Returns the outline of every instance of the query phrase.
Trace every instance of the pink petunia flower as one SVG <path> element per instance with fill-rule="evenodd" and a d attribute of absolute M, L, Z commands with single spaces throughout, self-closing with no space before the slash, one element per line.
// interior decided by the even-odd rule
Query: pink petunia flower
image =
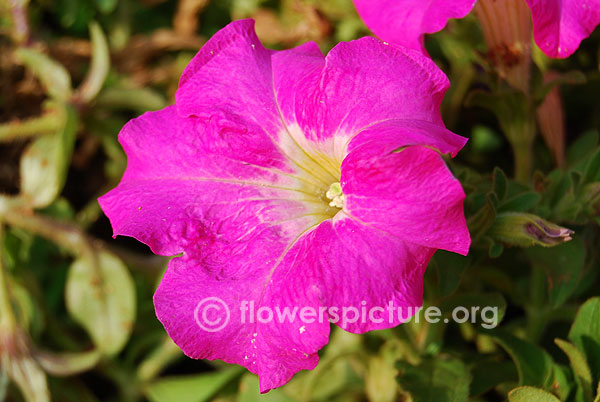
<path fill-rule="evenodd" d="M 285 51 L 266 50 L 257 38 L 251 20 L 233 22 L 208 41 L 184 71 L 176 97 L 176 105 L 133 119 L 123 129 L 118 137 L 128 156 L 128 165 L 120 185 L 98 200 L 114 228 L 114 234 L 131 236 L 149 245 L 153 252 L 163 255 L 182 255 L 172 259 L 153 299 L 158 317 L 175 343 L 191 358 L 219 359 L 244 366 L 259 375 L 261 392 L 286 384 L 297 371 L 316 367 L 319 351 L 328 341 L 331 317 L 347 308 L 378 308 L 372 318 L 337 322 L 345 330 L 358 333 L 395 326 L 408 318 L 390 314 L 390 305 L 403 308 L 422 306 L 423 273 L 436 248 L 467 254 L 470 242 L 463 211 L 464 191 L 445 165 L 440 153 L 456 154 L 467 140 L 446 130 L 440 118 L 440 102 L 449 85 L 446 76 L 428 59 L 417 52 L 366 38 L 337 45 L 325 58 L 313 42 Z M 325 320 L 269 318 L 269 312 L 306 307 L 325 315 Z M 258 319 L 249 315 L 250 308 L 258 313 Z"/>
<path fill-rule="evenodd" d="M 419 50 L 424 51 L 423 42 L 424 34 L 437 32 L 444 28 L 450 18 L 464 18 L 472 9 L 478 0 L 354 0 L 356 8 L 368 27 L 379 37 L 385 40 Z M 535 42 L 551 58 L 566 58 L 576 51 L 581 41 L 590 35 L 600 22 L 600 0 L 525 0 L 531 11 Z M 509 16 L 503 22 L 506 29 L 510 29 L 516 23 L 515 16 Z M 499 2 L 507 0 L 482 0 L 481 1 Z"/>

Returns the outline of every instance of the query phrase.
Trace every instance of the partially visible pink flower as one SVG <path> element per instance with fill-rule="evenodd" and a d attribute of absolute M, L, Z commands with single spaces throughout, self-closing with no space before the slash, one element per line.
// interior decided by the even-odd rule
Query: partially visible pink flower
<path fill-rule="evenodd" d="M 172 260 L 154 298 L 156 313 L 171 337 L 189 357 L 222 360 L 244 366 L 259 375 L 261 392 L 286 384 L 297 371 L 316 367 L 319 349 L 328 342 L 330 322 L 249 322 L 240 312 L 244 302 L 253 301 L 255 309 L 295 307 L 327 308 L 387 306 L 390 301 L 403 308 L 421 306 L 424 268 L 437 248 L 467 254 L 470 242 L 463 212 L 464 191 L 444 163 L 440 153 L 456 154 L 467 140 L 446 130 L 440 118 L 440 104 L 449 82 L 435 64 L 418 52 L 384 44 L 371 37 L 338 45 L 325 57 L 314 42 L 286 51 L 267 51 L 255 36 L 252 20 L 234 22 L 217 33 L 192 60 L 181 77 L 175 105 L 134 119 L 123 128 L 119 138 L 128 156 L 128 166 L 120 184 L 99 200 L 117 235 L 131 236 L 147 244 L 158 255 L 182 255 Z M 207 331 L 197 324 L 197 309 L 201 301 L 214 296 L 223 300 L 230 309 L 229 323 L 218 332 Z M 393 321 L 341 323 L 343 329 L 357 333 L 396 326 L 403 321 L 396 316 Z M 216 308 L 207 319 L 215 321 Z"/>
<path fill-rule="evenodd" d="M 419 50 L 424 51 L 423 42 L 424 34 L 437 32 L 444 28 L 450 18 L 462 18 L 470 12 L 477 0 L 354 0 L 355 6 L 368 27 L 381 39 Z M 531 9 L 535 40 L 538 45 L 550 58 L 566 58 L 576 51 L 581 41 L 590 35 L 600 22 L 600 0 L 524 0 Z M 505 21 L 507 27 L 515 21 Z"/>

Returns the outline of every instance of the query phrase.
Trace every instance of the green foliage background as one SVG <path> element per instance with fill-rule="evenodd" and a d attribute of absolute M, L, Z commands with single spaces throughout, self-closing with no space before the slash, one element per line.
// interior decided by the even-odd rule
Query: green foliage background
<path fill-rule="evenodd" d="M 0 401 L 122 401 L 182 402 L 219 401 L 503 401 L 600 401 L 600 229 L 600 29 L 568 60 L 550 60 L 535 50 L 530 92 L 512 90 L 495 72 L 476 17 L 451 22 L 449 28 L 427 39 L 428 51 L 453 82 L 442 109 L 447 127 L 471 140 L 450 166 L 468 193 L 465 208 L 474 243 L 468 258 L 439 251 L 426 271 L 425 306 L 439 306 L 446 318 L 454 306 L 498 306 L 502 320 L 496 329 L 486 329 L 479 323 L 411 322 L 389 330 L 354 335 L 334 328 L 330 344 L 323 349 L 319 366 L 313 371 L 299 373 L 288 385 L 260 396 L 257 378 L 240 368 L 219 362 L 197 361 L 186 358 L 169 339 L 154 315 L 152 294 L 168 261 L 128 238 L 111 239 L 111 228 L 95 199 L 117 184 L 127 162 L 116 135 L 129 118 L 172 103 L 180 73 L 194 54 L 210 36 L 233 19 L 255 17 L 260 38 L 268 47 L 287 48 L 314 39 L 326 52 L 337 43 L 369 34 L 348 0 L 120 0 L 4 0 L 0 5 L 0 315 Z M 556 137 L 531 136 L 530 170 L 523 178 L 512 167 L 520 159 L 522 127 L 535 127 L 535 110 L 550 92 L 561 97 L 565 121 L 550 119 Z M 554 82 L 542 79 L 552 69 Z"/>

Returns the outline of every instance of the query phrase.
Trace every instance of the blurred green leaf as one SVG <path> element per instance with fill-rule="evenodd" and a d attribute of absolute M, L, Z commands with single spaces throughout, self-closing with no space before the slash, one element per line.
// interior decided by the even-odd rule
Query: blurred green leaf
<path fill-rule="evenodd" d="M 68 310 L 75 320 L 85 328 L 100 351 L 108 355 L 114 355 L 121 350 L 129 338 L 134 323 L 136 310 L 135 289 L 134 284 L 129 272 L 123 263 L 115 256 L 105 251 L 100 251 L 94 256 L 82 256 L 73 263 L 68 274 L 65 292 L 66 304 Z"/>
<path fill-rule="evenodd" d="M 118 4 L 118 0 L 94 0 L 96 1 L 96 5 L 99 11 L 104 14 L 109 14 L 114 11 Z"/>
<path fill-rule="evenodd" d="M 33 352 L 33 356 L 43 369 L 50 374 L 57 376 L 68 376 L 80 373 L 88 370 L 94 367 L 98 362 L 102 354 L 97 349 L 85 352 L 68 352 L 58 353 L 45 350 L 36 350 Z"/>
<path fill-rule="evenodd" d="M 533 344 L 518 338 L 508 333 L 498 330 L 489 333 L 485 333 L 491 336 L 511 357 L 516 366 L 519 377 L 519 385 L 528 385 L 542 387 L 546 387 L 551 385 L 553 381 L 554 369 L 554 363 L 551 357 L 543 350 Z"/>
<path fill-rule="evenodd" d="M 458 287 L 463 274 L 469 267 L 471 264 L 471 257 L 467 256 L 462 256 L 458 254 L 440 250 L 434 256 L 435 265 L 438 275 L 438 285 L 440 297 L 445 297 L 453 293 Z"/>
<path fill-rule="evenodd" d="M 209 373 L 185 376 L 161 378 L 148 385 L 144 389 L 144 393 L 151 402 L 202 402 L 210 400 L 212 396 L 228 383 L 241 374 L 243 368 L 236 366 Z"/>
<path fill-rule="evenodd" d="M 508 189 L 508 179 L 505 173 L 499 167 L 495 167 L 493 171 L 493 188 L 501 205 L 507 193 Z"/>
<path fill-rule="evenodd" d="M 600 297 L 594 297 L 585 302 L 580 308 L 571 327 L 568 337 L 571 341 L 585 356 L 587 360 L 596 381 L 600 380 Z"/>
<path fill-rule="evenodd" d="M 550 303 L 554 306 L 559 306 L 565 303 L 572 295 L 575 291 L 584 273 L 586 250 L 581 237 L 576 237 L 571 241 L 551 248 L 533 247 L 525 250 L 531 264 L 541 267 L 547 275 L 548 285 L 548 294 Z"/>
<path fill-rule="evenodd" d="M 415 402 L 427 402 L 431 401 L 442 402 L 463 402 L 467 401 L 469 394 L 469 385 L 471 381 L 471 375 L 469 371 L 462 361 L 452 358 L 445 358 L 441 356 L 424 359 L 422 363 L 417 366 L 413 366 L 404 362 L 398 362 L 397 367 L 400 371 L 398 381 L 404 390 L 410 393 Z"/>
<path fill-rule="evenodd" d="M 32 207 L 40 208 L 50 205 L 60 193 L 64 185 L 74 146 L 78 122 L 77 114 L 71 107 L 66 106 L 60 110 L 64 117 L 64 122 L 60 130 L 54 134 L 45 135 L 34 140 L 26 149 L 22 155 L 20 164 L 21 178 L 21 190 L 23 195 Z"/>
<path fill-rule="evenodd" d="M 577 383 L 579 388 L 574 399 L 579 402 L 586 402 L 592 400 L 592 376 L 588 365 L 585 358 L 579 350 L 575 346 L 568 342 L 557 338 L 555 341 L 556 345 L 567 355 L 571 366 L 574 372 Z"/>
<path fill-rule="evenodd" d="M 599 132 L 596 130 L 591 130 L 587 132 L 580 135 L 569 147 L 567 151 L 566 157 L 568 165 L 572 166 L 582 159 L 584 158 L 594 151 L 598 145 L 600 138 Z"/>
<path fill-rule="evenodd" d="M 541 196 L 537 193 L 533 192 L 527 192 L 518 195 L 500 203 L 498 207 L 498 212 L 527 212 L 531 210 L 540 200 Z"/>
<path fill-rule="evenodd" d="M 50 97 L 60 101 L 66 101 L 72 96 L 71 78 L 67 70 L 61 65 L 46 55 L 36 50 L 29 48 L 20 48 L 15 53 L 16 57 L 39 79 Z"/>
<path fill-rule="evenodd" d="M 552 394 L 542 389 L 537 388 L 528 386 L 525 386 L 516 388 L 509 393 L 509 402 L 559 402 L 561 401 Z"/>
<path fill-rule="evenodd" d="M 600 149 L 597 149 L 593 155 L 588 161 L 585 168 L 582 179 L 582 183 L 585 184 L 591 183 L 596 181 L 600 181 Z"/>
<path fill-rule="evenodd" d="M 471 136 L 471 145 L 473 149 L 479 152 L 491 152 L 496 151 L 502 147 L 503 143 L 501 134 L 486 126 L 477 125 L 473 128 Z"/>
<path fill-rule="evenodd" d="M 248 372 L 242 376 L 236 401 L 241 402 L 293 402 L 294 400 L 286 395 L 281 389 L 274 389 L 265 394 L 261 394 L 259 391 L 259 381 L 257 376 Z"/>
<path fill-rule="evenodd" d="M 92 48 L 92 57 L 89 69 L 85 79 L 78 90 L 77 96 L 85 103 L 89 102 L 95 98 L 102 88 L 110 70 L 110 57 L 108 45 L 106 38 L 99 24 L 93 21 L 89 26 Z"/>
<path fill-rule="evenodd" d="M 3 360 L 2 369 L 6 371 L 10 379 L 15 382 L 22 394 L 26 402 L 49 402 L 50 400 L 46 376 L 34 359 L 26 355 L 14 355 L 7 359 L 5 365 Z"/>
<path fill-rule="evenodd" d="M 111 87 L 103 90 L 96 99 L 96 103 L 99 107 L 113 109 L 125 109 L 143 112 L 161 109 L 166 106 L 166 101 L 164 97 L 158 93 L 148 88 L 131 88 Z"/>
<path fill-rule="evenodd" d="M 518 381 L 518 375 L 513 362 L 507 361 L 486 360 L 481 362 L 476 363 L 471 369 L 473 375 L 473 379 L 470 388 L 470 396 L 479 395 L 484 393 L 501 383 L 509 383 Z"/>

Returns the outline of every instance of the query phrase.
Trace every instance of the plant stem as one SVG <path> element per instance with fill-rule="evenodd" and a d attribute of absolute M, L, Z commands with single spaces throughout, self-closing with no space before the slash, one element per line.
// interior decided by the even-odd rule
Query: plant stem
<path fill-rule="evenodd" d="M 546 274 L 542 268 L 534 265 L 532 268 L 530 284 L 531 299 L 527 310 L 528 320 L 527 333 L 529 340 L 535 343 L 539 340 L 544 331 L 547 324 L 547 319 L 548 309 L 546 299 Z"/>
<path fill-rule="evenodd" d="M 13 332 L 16 326 L 16 323 L 12 308 L 8 285 L 8 274 L 3 263 L 3 227 L 0 223 L 0 330 L 3 331 Z"/>
<path fill-rule="evenodd" d="M 48 112 L 39 117 L 29 119 L 22 121 L 16 121 L 4 124 L 0 124 L 0 142 L 8 142 L 17 139 L 26 139 L 30 137 L 42 134 L 50 134 L 59 130 L 64 123 L 64 117 L 55 112 Z"/>
<path fill-rule="evenodd" d="M 93 249 L 90 241 L 82 231 L 77 227 L 21 210 L 12 210 L 7 213 L 0 216 L 0 220 L 48 239 L 57 244 L 69 250 L 76 255 L 86 254 L 93 255 Z"/>
<path fill-rule="evenodd" d="M 528 184 L 531 177 L 533 164 L 532 142 L 521 142 L 512 144 L 514 159 L 515 179 L 519 182 L 524 184 Z"/>

